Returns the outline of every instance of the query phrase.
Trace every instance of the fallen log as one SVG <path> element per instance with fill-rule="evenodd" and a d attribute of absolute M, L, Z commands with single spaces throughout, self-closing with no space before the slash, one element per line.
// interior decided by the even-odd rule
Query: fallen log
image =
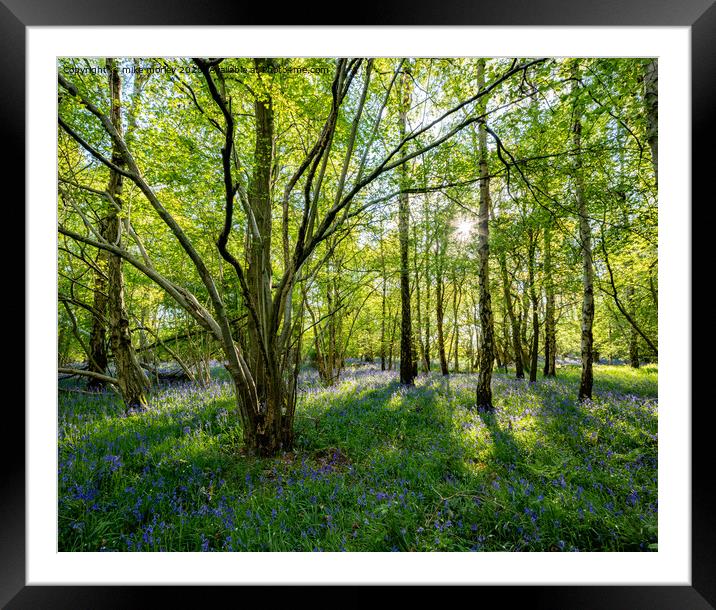
<path fill-rule="evenodd" d="M 72 377 L 77 375 L 84 376 L 96 379 L 118 386 L 119 383 L 117 379 L 106 375 L 91 371 L 78 368 L 58 367 L 58 373 L 65 376 L 60 379 Z"/>
<path fill-rule="evenodd" d="M 180 367 L 164 368 L 157 367 L 145 362 L 140 362 L 141 367 L 150 373 L 149 374 L 159 381 L 189 381 L 191 380 L 188 374 Z"/>
<path fill-rule="evenodd" d="M 98 380 L 118 386 L 120 382 L 116 378 L 100 373 L 89 371 L 87 363 L 81 363 L 70 367 L 58 367 L 58 379 L 68 379 L 77 376 L 83 376 Z M 140 362 L 140 366 L 150 374 L 150 376 L 159 381 L 173 382 L 186 381 L 191 381 L 190 377 L 181 367 L 161 368 L 146 362 Z"/>

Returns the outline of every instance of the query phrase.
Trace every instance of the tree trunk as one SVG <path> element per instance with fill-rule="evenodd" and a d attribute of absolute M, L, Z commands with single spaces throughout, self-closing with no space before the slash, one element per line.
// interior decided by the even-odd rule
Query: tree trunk
<path fill-rule="evenodd" d="M 108 253 L 101 251 L 98 256 L 97 261 L 98 270 L 94 270 L 93 304 L 92 323 L 89 342 L 89 371 L 101 374 L 106 374 L 108 362 L 106 334 L 107 296 L 108 291 L 107 282 Z M 106 383 L 97 377 L 90 377 L 87 388 L 94 391 L 102 389 Z M 106 234 L 106 219 L 102 220 L 100 228 L 101 234 Z"/>
<path fill-rule="evenodd" d="M 334 309 L 334 301 L 333 282 L 329 281 L 327 292 L 329 317 L 327 321 L 328 325 L 328 344 L 327 367 L 327 383 L 332 386 L 336 380 L 336 372 L 338 356 L 336 352 L 336 336 L 337 332 L 336 325 L 336 315 L 331 313 Z"/>
<path fill-rule="evenodd" d="M 282 379 L 278 376 L 278 383 L 264 384 L 263 389 L 263 400 L 258 411 L 245 410 L 249 424 L 243 426 L 243 440 L 249 454 L 261 457 L 268 457 L 276 455 L 279 451 L 289 449 L 293 444 L 293 424 L 291 416 L 281 416 L 290 413 L 288 402 L 296 398 L 288 393 Z M 234 380 L 237 394 L 237 402 L 242 405 L 252 404 L 254 398 L 248 390 L 245 382 L 240 378 Z"/>
<path fill-rule="evenodd" d="M 328 386 L 334 385 L 338 380 L 342 366 L 342 357 L 340 348 L 342 329 L 340 325 L 341 316 L 335 314 L 338 307 L 339 295 L 336 278 L 334 277 L 329 279 L 326 289 L 327 317 L 326 326 L 328 333 L 328 338 L 326 348 L 323 353 L 323 357 L 320 361 L 322 365 L 319 369 L 320 376 L 324 384 Z M 329 269 L 331 264 L 329 260 Z"/>
<path fill-rule="evenodd" d="M 101 272 L 94 271 L 93 305 L 92 324 L 90 333 L 89 350 L 89 370 L 102 374 L 106 372 L 108 363 L 106 331 L 107 327 L 107 318 L 108 292 L 107 279 L 109 254 L 103 250 L 98 256 L 97 265 Z M 133 80 L 133 89 L 131 95 L 131 106 L 128 115 L 127 142 L 132 137 L 136 123 L 140 93 L 150 74 L 137 70 Z M 88 383 L 88 388 L 92 390 L 101 389 L 106 384 L 99 377 L 91 377 Z M 108 218 L 101 218 L 99 230 L 102 235 L 106 235 L 108 231 L 107 224 Z M 139 58 L 134 58 L 135 67 L 139 67 Z M 121 108 L 121 100 L 114 97 L 114 92 L 110 91 L 113 98 L 117 100 Z M 121 123 L 115 123 L 112 117 L 115 127 L 119 126 L 119 131 L 121 135 Z"/>
<path fill-rule="evenodd" d="M 644 100 L 646 108 L 647 122 L 647 140 L 651 149 L 653 166 L 655 175 L 655 179 L 658 185 L 658 59 L 653 58 L 646 61 L 644 68 Z"/>
<path fill-rule="evenodd" d="M 431 347 L 430 326 L 431 304 L 430 276 L 426 274 L 426 307 L 424 316 L 425 320 L 424 360 L 425 371 L 429 373 L 431 370 Z"/>
<path fill-rule="evenodd" d="M 399 196 L 399 231 L 400 253 L 400 283 L 401 305 L 401 323 L 400 344 L 401 348 L 400 367 L 400 383 L 404 385 L 413 385 L 414 381 L 413 347 L 412 343 L 413 339 L 411 313 L 409 261 L 409 196 L 407 192 L 401 192 Z M 407 113 L 410 107 L 412 82 L 406 67 L 401 77 L 401 95 L 399 117 L 399 129 L 401 141 L 407 134 Z M 400 183 L 403 188 L 407 188 L 407 164 L 403 164 L 400 168 Z"/>
<path fill-rule="evenodd" d="M 474 352 L 473 359 L 471 363 L 471 372 L 477 371 L 479 367 L 479 356 L 481 340 L 480 335 L 480 324 L 479 301 L 479 291 L 476 299 L 472 299 L 472 320 L 474 331 Z"/>
<path fill-rule="evenodd" d="M 490 199 L 487 155 L 488 157 L 486 124 L 481 120 L 478 128 L 479 150 L 480 198 L 478 218 L 479 288 L 479 300 L 482 343 L 480 347 L 478 380 L 476 391 L 476 405 L 479 410 L 493 411 L 491 384 L 494 355 L 494 332 L 489 281 L 489 219 Z M 477 77 L 477 85 L 480 90 L 485 88 L 485 58 L 478 60 Z M 482 96 L 480 104 L 480 112 L 484 113 L 486 109 L 486 96 Z"/>
<path fill-rule="evenodd" d="M 461 292 L 459 291 L 456 273 L 453 268 L 452 278 L 453 280 L 453 297 L 452 301 L 453 319 L 453 327 L 454 349 L 453 355 L 454 357 L 454 372 L 459 374 L 459 326 L 458 313 L 461 297 Z"/>
<path fill-rule="evenodd" d="M 129 321 L 124 302 L 124 280 L 121 257 L 107 252 L 107 285 L 108 289 L 107 302 L 112 352 L 115 360 L 116 374 L 121 395 L 127 409 L 142 410 L 147 407 L 145 391 L 150 384 L 139 363 L 132 345 Z M 109 212 L 105 227 L 106 232 L 104 236 L 107 241 L 122 245 L 122 223 L 118 213 L 123 204 L 122 196 L 123 176 L 119 173 L 111 169 L 107 192 L 113 204 L 109 206 Z M 116 62 L 108 57 L 107 61 L 111 106 L 110 118 L 114 128 L 120 135 L 122 132 L 121 107 L 121 80 Z M 112 162 L 121 168 L 126 165 L 122 154 L 114 144 L 112 154 Z"/>
<path fill-rule="evenodd" d="M 382 371 L 386 370 L 386 327 L 386 283 L 385 278 L 383 278 L 382 289 L 381 312 L 381 323 L 380 346 L 380 353 L 381 369 Z"/>
<path fill-rule="evenodd" d="M 638 347 L 638 333 L 636 329 L 633 325 L 630 325 L 629 352 L 629 357 L 631 368 L 640 368 L 640 363 Z M 634 287 L 629 285 L 627 292 L 627 301 L 630 309 L 632 317 L 634 317 Z"/>
<path fill-rule="evenodd" d="M 537 236 L 531 229 L 529 235 L 529 252 L 528 271 L 532 309 L 532 339 L 530 369 L 529 382 L 536 382 L 537 378 L 539 339 L 538 303 L 535 282 L 535 255 Z"/>
<path fill-rule="evenodd" d="M 413 261 L 414 267 L 414 280 L 415 284 L 417 324 L 415 330 L 416 339 L 420 361 L 423 372 L 428 373 L 429 367 L 426 363 L 425 345 L 423 341 L 422 328 L 422 318 L 421 295 L 420 284 L 421 286 L 420 267 L 418 260 L 418 242 L 417 235 L 414 235 Z"/>
<path fill-rule="evenodd" d="M 283 366 L 293 367 L 288 358 L 282 363 L 277 352 L 277 337 L 271 332 L 271 320 L 273 315 L 271 249 L 272 221 L 271 172 L 273 160 L 274 116 L 272 95 L 268 86 L 260 82 L 261 91 L 257 92 L 254 102 L 255 134 L 254 165 L 248 191 L 248 198 L 255 225 L 250 235 L 248 253 L 248 290 L 253 300 L 254 313 L 248 316 L 247 361 L 254 388 L 241 374 L 236 377 L 237 395 L 242 416 L 251 424 L 244 427 L 244 440 L 249 452 L 259 456 L 271 456 L 290 448 L 293 442 L 293 416 L 296 394 L 290 390 L 284 378 Z M 258 74 L 270 74 L 275 60 L 257 57 L 254 62 Z M 324 354 L 327 367 L 332 369 L 334 353 Z"/>
<path fill-rule="evenodd" d="M 380 248 L 382 283 L 381 316 L 380 351 L 381 369 L 382 371 L 386 370 L 386 316 L 387 312 L 386 307 L 387 283 L 385 259 L 383 239 L 384 231 L 383 223 L 381 218 Z"/>
<path fill-rule="evenodd" d="M 579 234 L 582 256 L 582 269 L 583 297 L 581 327 L 581 360 L 582 368 L 578 400 L 591 399 L 593 382 L 593 334 L 592 330 L 594 315 L 593 268 L 592 258 L 591 229 L 589 224 L 588 209 L 584 189 L 582 170 L 581 145 L 581 126 L 582 106 L 580 102 L 578 85 L 573 84 L 572 92 L 575 97 L 575 107 L 573 128 L 574 168 L 577 204 L 579 220 Z M 577 82 L 580 76 L 576 59 L 572 66 L 573 83 Z"/>
<path fill-rule="evenodd" d="M 545 377 L 556 377 L 556 334 L 555 311 L 555 298 L 552 271 L 551 234 L 551 227 L 549 223 L 545 228 L 544 237 L 544 264 L 543 268 L 544 274 L 546 305 L 545 303 L 545 360 L 543 372 Z"/>
<path fill-rule="evenodd" d="M 524 378 L 522 344 L 520 334 L 520 322 L 515 313 L 511 293 L 511 287 L 508 275 L 506 261 L 506 257 L 503 252 L 500 256 L 500 264 L 502 279 L 503 292 L 506 308 L 510 323 L 515 362 L 516 378 L 520 379 Z"/>
<path fill-rule="evenodd" d="M 391 316 L 391 320 L 392 320 L 390 336 L 389 347 L 388 370 L 392 370 L 393 366 L 393 355 L 395 336 L 395 332 L 397 325 L 397 316 Z"/>
<path fill-rule="evenodd" d="M 468 362 L 468 372 L 472 373 L 473 371 L 472 363 L 475 356 L 474 338 L 474 334 L 471 328 L 468 338 L 469 342 L 467 348 L 466 355 Z"/>
<path fill-rule="evenodd" d="M 521 307 L 520 320 L 522 355 L 525 368 L 527 368 L 530 361 L 530 357 L 529 346 L 531 342 L 528 338 L 529 316 L 529 294 L 527 286 L 525 284 L 521 295 Z"/>
<path fill-rule="evenodd" d="M 501 369 L 503 365 L 503 361 L 502 359 L 500 342 L 497 340 L 495 340 L 494 350 L 495 358 L 495 365 L 497 369 Z"/>
<path fill-rule="evenodd" d="M 255 133 L 254 164 L 252 177 L 249 186 L 248 195 L 255 222 L 255 229 L 250 230 L 248 253 L 248 282 L 249 290 L 254 299 L 257 320 L 249 316 L 248 331 L 248 362 L 256 387 L 259 402 L 264 403 L 269 399 L 271 381 L 260 342 L 268 333 L 268 326 L 272 304 L 271 295 L 271 281 L 272 275 L 271 262 L 272 216 L 270 181 L 273 147 L 273 106 L 271 96 L 266 92 L 261 92 L 254 101 Z M 273 62 L 268 59 L 254 59 L 256 71 L 269 69 Z"/>
<path fill-rule="evenodd" d="M 503 347 L 504 345 L 503 353 L 504 355 L 502 364 L 505 375 L 509 374 L 508 373 L 508 363 L 510 356 L 510 331 L 506 322 L 508 315 L 503 308 Z"/>
<path fill-rule="evenodd" d="M 425 271 L 426 293 L 426 301 L 424 319 L 425 317 L 425 340 L 424 344 L 425 364 L 426 372 L 430 372 L 431 368 L 431 333 L 430 329 L 431 311 L 431 283 L 430 264 L 429 257 L 425 255 Z M 425 233 L 426 238 L 425 247 L 425 253 L 429 252 L 432 242 L 432 236 L 429 229 L 428 214 L 428 197 L 424 196 L 424 211 Z"/>
<path fill-rule="evenodd" d="M 438 268 L 436 274 L 436 314 L 437 334 L 438 348 L 441 371 L 442 375 L 447 376 L 449 373 L 445 349 L 444 328 L 444 279 L 442 269 L 442 252 L 439 253 Z"/>
<path fill-rule="evenodd" d="M 69 342 L 67 338 L 67 334 L 64 326 L 60 324 L 58 320 L 59 327 L 58 338 L 57 342 L 58 358 L 58 366 L 64 366 L 67 362 L 68 346 Z"/>

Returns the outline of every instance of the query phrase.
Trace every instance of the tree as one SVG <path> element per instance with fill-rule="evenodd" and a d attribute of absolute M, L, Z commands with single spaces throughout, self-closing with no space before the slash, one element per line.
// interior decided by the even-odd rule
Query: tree
<path fill-rule="evenodd" d="M 581 144 L 582 124 L 582 101 L 580 97 L 580 90 L 577 84 L 580 78 L 578 60 L 574 60 L 571 67 L 571 77 L 574 83 L 572 91 L 574 98 L 574 121 L 572 127 L 573 147 L 575 151 L 574 162 L 574 171 L 575 193 L 577 204 L 577 211 L 579 218 L 579 240 L 582 257 L 582 282 L 583 290 L 581 332 L 581 356 L 582 370 L 578 397 L 580 401 L 592 398 L 593 374 L 593 341 L 594 299 L 592 250 L 588 210 L 584 186 L 584 178 L 582 174 Z"/>
<path fill-rule="evenodd" d="M 644 100 L 647 119 L 647 140 L 650 147 L 655 178 L 658 183 L 658 59 L 652 58 L 647 60 L 644 65 Z"/>
<path fill-rule="evenodd" d="M 532 309 L 532 341 L 530 357 L 530 371 L 529 382 L 536 382 L 537 378 L 537 371 L 539 344 L 539 332 L 538 303 L 536 287 L 535 268 L 535 254 L 538 236 L 536 229 L 530 228 L 527 230 L 528 238 L 528 264 L 529 284 L 530 298 Z"/>
<path fill-rule="evenodd" d="M 545 305 L 545 344 L 543 376 L 547 377 L 556 377 L 556 332 L 555 309 L 555 296 L 553 276 L 552 253 L 552 220 L 550 217 L 544 230 L 544 263 L 543 267 L 544 275 Z"/>
<path fill-rule="evenodd" d="M 494 332 L 489 281 L 489 217 L 490 201 L 487 140 L 487 132 L 484 118 L 478 125 L 480 188 L 480 197 L 478 223 L 478 244 L 479 266 L 478 276 L 480 285 L 479 300 L 481 331 L 481 339 L 479 361 L 479 373 L 476 391 L 476 405 L 480 410 L 493 411 L 491 383 L 494 354 Z M 477 65 L 477 85 L 479 90 L 485 90 L 485 59 L 480 59 Z M 481 100 L 481 110 L 485 113 L 487 97 Z"/>
<path fill-rule="evenodd" d="M 510 279 L 508 275 L 506 253 L 502 250 L 499 256 L 499 260 L 501 275 L 504 301 L 506 310 L 510 324 L 515 366 L 515 374 L 517 379 L 523 379 L 524 375 L 522 349 L 519 321 L 515 313 L 512 296 L 512 288 Z"/>
<path fill-rule="evenodd" d="M 544 60 L 515 61 L 488 85 L 457 100 L 446 93 L 437 114 L 409 132 L 396 133 L 383 118 L 400 116 L 405 83 L 403 61 L 383 60 L 380 71 L 373 71 L 375 60 L 337 59 L 330 74 L 316 77 L 315 86 L 301 95 L 285 96 L 274 60 L 196 59 L 191 63 L 177 61 L 185 76 L 174 80 L 176 88 L 164 92 L 176 107 L 193 108 L 196 116 L 187 134 L 171 129 L 177 142 L 191 152 L 182 161 L 182 167 L 210 192 L 181 186 L 176 174 L 161 168 L 139 138 L 129 143 L 101 106 L 94 91 L 61 76 L 60 127 L 86 150 L 93 159 L 132 184 L 154 216 L 146 225 L 163 228 L 177 265 L 161 271 L 153 253 L 128 220 L 124 224 L 132 243 L 115 243 L 101 236 L 87 236 L 61 224 L 59 231 L 72 240 L 117 255 L 154 282 L 216 342 L 235 387 L 247 452 L 269 456 L 292 446 L 297 378 L 303 322 L 297 285 L 308 280 L 320 265 L 310 264 L 327 239 L 345 229 L 369 209 L 404 193 L 405 183 L 398 179 L 398 190 L 390 192 L 390 174 L 446 142 L 481 119 L 477 102 L 504 82 Z M 199 242 L 202 233 L 186 229 L 186 216 L 204 221 L 206 233 L 217 235 L 215 251 Z M 167 174 L 177 188 L 161 189 L 149 177 Z M 244 332 L 234 326 L 234 300 L 245 315 Z M 107 158 L 107 142 L 122 158 Z M 196 197 L 196 206 L 181 201 L 185 195 Z M 325 69 L 326 60 L 304 60 Z M 223 274 L 226 265 L 233 274 L 233 281 Z M 282 212 L 280 219 L 273 217 L 274 207 Z M 397 82 L 398 104 L 392 94 Z M 274 234 L 281 247 L 273 249 Z M 235 228 L 243 229 L 238 240 Z"/>
<path fill-rule="evenodd" d="M 435 246 L 436 248 L 436 273 L 435 277 L 436 293 L 436 320 L 437 332 L 438 352 L 441 372 L 444 377 L 449 374 L 448 364 L 445 347 L 444 318 L 444 293 L 445 289 L 444 280 L 444 268 L 445 252 L 447 244 L 445 234 L 437 238 Z"/>
<path fill-rule="evenodd" d="M 400 383 L 404 385 L 413 385 L 415 374 L 411 309 L 410 273 L 409 264 L 409 225 L 410 221 L 408 185 L 408 168 L 406 164 L 402 164 L 400 170 L 399 219 L 400 263 L 401 326 L 400 337 Z M 401 74 L 399 119 L 400 139 L 404 140 L 407 133 L 407 116 L 411 103 L 411 93 L 412 83 L 409 64 L 406 60 Z"/>

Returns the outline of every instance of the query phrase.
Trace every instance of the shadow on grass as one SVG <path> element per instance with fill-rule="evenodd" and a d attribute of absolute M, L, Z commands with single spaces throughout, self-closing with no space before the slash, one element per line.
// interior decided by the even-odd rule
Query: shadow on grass
<path fill-rule="evenodd" d="M 478 415 L 488 430 L 493 443 L 495 456 L 499 460 L 504 463 L 511 464 L 517 463 L 520 459 L 521 452 L 519 446 L 514 437 L 511 430 L 512 425 L 509 421 L 506 427 L 501 428 L 498 419 L 497 413 L 494 411 L 478 410 Z"/>
<path fill-rule="evenodd" d="M 454 432 L 453 413 L 449 401 L 435 388 L 401 386 L 397 381 L 391 381 L 385 385 L 361 388 L 357 391 L 335 392 L 329 399 L 318 393 L 306 407 L 311 417 L 297 417 L 296 437 L 298 449 L 313 452 L 329 447 L 339 448 L 355 465 L 372 473 L 380 472 L 396 478 L 406 475 L 423 476 L 417 474 L 422 468 L 426 476 L 458 469 L 466 450 L 464 440 Z"/>
<path fill-rule="evenodd" d="M 592 406 L 575 403 L 576 384 L 569 379 L 541 380 L 532 385 L 496 374 L 493 387 L 497 413 L 479 412 L 474 407 L 475 378 L 471 375 L 419 376 L 413 389 L 400 386 L 395 377 L 369 371 L 330 388 L 315 388 L 300 395 L 296 423 L 296 446 L 290 454 L 271 459 L 244 458 L 239 452 L 241 441 L 229 446 L 226 431 L 199 429 L 198 423 L 213 421 L 219 408 L 229 409 L 229 422 L 236 422 L 233 399 L 224 394 L 219 399 L 193 393 L 174 412 L 170 405 L 147 416 L 117 419 L 93 406 L 87 414 L 90 437 L 76 442 L 99 447 L 95 457 L 112 451 L 111 441 L 133 451 L 140 442 L 135 434 L 145 435 L 151 461 L 158 469 L 142 473 L 143 459 L 126 460 L 108 499 L 127 510 L 122 489 L 128 474 L 136 477 L 137 494 L 158 505 L 159 519 L 171 513 L 174 495 L 191 509 L 220 510 L 219 501 L 204 499 L 213 484 L 205 470 L 222 465 L 223 491 L 241 510 L 236 513 L 237 524 L 259 528 L 245 513 L 258 511 L 270 522 L 273 507 L 290 527 L 320 526 L 326 550 L 340 548 L 340 539 L 327 525 L 327 513 L 339 525 L 341 513 L 347 515 L 340 531 L 348 536 L 358 532 L 359 550 L 386 550 L 394 544 L 401 550 L 445 550 L 433 544 L 433 532 L 451 533 L 449 550 L 468 550 L 480 537 L 491 533 L 507 546 L 491 545 L 488 550 L 528 549 L 516 527 L 529 527 L 543 505 L 547 512 L 539 517 L 545 539 L 564 540 L 571 526 L 573 544 L 584 549 L 598 548 L 609 535 L 609 528 L 602 524 L 607 509 L 599 505 L 601 490 L 591 489 L 600 465 L 594 461 L 594 473 L 585 469 L 595 450 L 585 432 L 595 425 Z M 577 513 L 581 508 L 601 537 L 593 538 Z M 632 405 L 615 406 L 614 419 L 622 424 Z M 299 537 L 278 550 L 305 550 Z M 260 527 L 252 544 L 265 551 Z M 197 425 L 184 435 L 183 425 L 194 416 Z M 622 505 L 631 487 L 616 488 Z M 646 408 L 633 423 L 652 421 Z M 256 495 L 245 499 L 247 486 L 255 485 Z M 431 538 L 418 537 L 417 529 L 429 531 Z M 462 534 L 453 533 L 460 520 L 464 520 Z M 590 517 L 588 501 L 600 512 Z M 634 489 L 641 492 L 642 479 L 635 479 Z M 606 472 L 601 478 L 605 486 L 612 485 Z M 206 521 L 198 514 L 192 528 Z M 605 438 L 604 453 L 614 442 Z M 536 500 L 538 492 L 544 494 L 545 502 Z M 157 486 L 163 477 L 169 487 Z M 479 530 L 470 530 L 471 522 L 479 525 Z M 518 497 L 529 486 L 535 490 Z M 603 412 L 613 407 L 601 403 Z M 563 525 L 552 525 L 557 517 Z M 82 406 L 73 407 L 81 415 Z"/>

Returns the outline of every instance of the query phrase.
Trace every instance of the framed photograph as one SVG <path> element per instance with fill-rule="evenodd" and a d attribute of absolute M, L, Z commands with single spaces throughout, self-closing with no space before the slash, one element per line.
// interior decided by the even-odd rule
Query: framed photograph
<path fill-rule="evenodd" d="M 0 604 L 9 608 L 122 606 L 146 603 L 147 585 L 158 585 L 164 600 L 203 603 L 223 585 L 480 585 L 480 592 L 552 607 L 715 608 L 713 510 L 706 438 L 711 417 L 707 402 L 693 401 L 692 320 L 692 217 L 696 188 L 710 177 L 716 9 L 704 0 L 670 6 L 635 0 L 614 7 L 589 3 L 384 6 L 378 19 L 362 13 L 356 26 L 301 25 L 314 19 L 294 8 L 273 26 L 252 9 L 177 3 L 81 4 L 0 0 L 2 103 L 9 181 L 24 185 L 25 222 L 25 412 L 7 407 L 7 428 L 26 443 L 6 455 L 2 498 Z M 196 415 L 202 391 L 212 396 L 210 413 Z M 169 407 L 147 406 L 157 387 Z M 450 442 L 427 438 L 454 429 Z M 380 479 L 390 468 L 412 473 Z M 187 533 L 205 518 L 211 527 Z"/>

